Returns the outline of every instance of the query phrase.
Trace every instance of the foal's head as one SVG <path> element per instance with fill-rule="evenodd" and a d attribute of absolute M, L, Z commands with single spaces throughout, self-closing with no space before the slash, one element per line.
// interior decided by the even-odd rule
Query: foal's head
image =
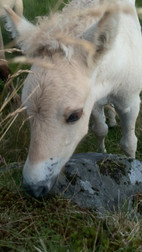
<path fill-rule="evenodd" d="M 104 5 L 93 10 L 91 9 L 84 12 L 75 14 L 80 16 L 79 21 L 85 15 L 97 15 L 98 22 L 85 31 L 79 38 L 75 38 L 74 34 L 70 35 L 73 28 L 80 24 L 75 24 L 74 12 L 67 22 L 67 17 L 60 15 L 54 15 L 42 22 L 40 26 L 35 26 L 24 19 L 19 18 L 14 12 L 6 8 L 8 14 L 12 21 L 12 30 L 14 35 L 18 37 L 18 41 L 27 55 L 34 59 L 35 63 L 32 67 L 32 73 L 28 75 L 23 88 L 22 100 L 27 109 L 29 117 L 31 129 L 31 138 L 28 156 L 23 171 L 23 181 L 28 190 L 31 191 L 34 196 L 39 197 L 50 191 L 56 180 L 62 168 L 74 151 L 77 145 L 87 132 L 90 114 L 95 100 L 95 77 L 99 63 L 101 59 L 112 45 L 117 34 L 119 15 L 122 12 L 128 12 L 127 6 L 122 7 L 116 3 L 114 4 Z"/>
<path fill-rule="evenodd" d="M 35 196 L 39 196 L 46 192 L 48 192 L 55 182 L 62 167 L 66 163 L 73 152 L 77 144 L 88 131 L 88 124 L 89 116 L 91 111 L 92 101 L 87 98 L 90 91 L 90 81 L 84 69 L 74 63 L 69 63 L 67 59 L 63 56 L 59 56 L 58 53 L 52 57 L 52 62 L 56 64 L 51 68 L 47 68 L 43 69 L 38 66 L 32 66 L 32 74 L 28 76 L 24 85 L 22 97 L 23 104 L 27 100 L 26 105 L 31 127 L 31 139 L 29 151 L 26 163 L 25 164 L 23 172 L 24 183 L 29 185 Z"/>

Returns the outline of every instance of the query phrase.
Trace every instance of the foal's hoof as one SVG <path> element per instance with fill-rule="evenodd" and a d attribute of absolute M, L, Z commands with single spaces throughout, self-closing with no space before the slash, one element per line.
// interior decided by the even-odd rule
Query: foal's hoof
<path fill-rule="evenodd" d="M 135 159 L 135 151 L 131 150 L 122 144 L 120 144 L 120 146 L 122 150 L 125 154 L 125 155 L 134 159 Z"/>
<path fill-rule="evenodd" d="M 113 127 L 117 126 L 117 122 L 116 121 L 113 121 L 109 122 L 109 128 L 115 128 Z"/>

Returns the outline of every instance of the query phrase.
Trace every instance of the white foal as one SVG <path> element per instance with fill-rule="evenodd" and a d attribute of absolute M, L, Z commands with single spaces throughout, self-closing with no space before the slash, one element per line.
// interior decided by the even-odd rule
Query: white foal
<path fill-rule="evenodd" d="M 73 3 L 68 5 L 63 12 L 63 14 L 58 13 L 42 20 L 40 24 L 35 26 L 24 19 L 17 16 L 13 11 L 8 8 L 6 10 L 12 21 L 11 31 L 18 36 L 17 42 L 29 57 L 35 62 L 31 69 L 33 73 L 28 75 L 23 88 L 22 101 L 26 106 L 28 114 L 30 118 L 31 132 L 31 141 L 28 156 L 23 171 L 23 178 L 24 184 L 34 196 L 39 197 L 50 191 L 63 166 L 68 160 L 74 151 L 77 145 L 87 132 L 91 111 L 94 119 L 94 131 L 97 136 L 100 147 L 105 151 L 104 139 L 108 130 L 105 120 L 103 108 L 105 104 L 114 104 L 116 110 L 120 117 L 122 129 L 122 136 L 121 145 L 128 155 L 134 157 L 137 144 L 137 140 L 135 134 L 135 124 L 139 109 L 140 100 L 139 95 L 142 88 L 142 42 L 140 26 L 133 1 L 128 0 L 102 1 L 97 5 L 93 5 L 96 0 L 74 0 Z M 76 4 L 79 8 L 75 8 Z"/>

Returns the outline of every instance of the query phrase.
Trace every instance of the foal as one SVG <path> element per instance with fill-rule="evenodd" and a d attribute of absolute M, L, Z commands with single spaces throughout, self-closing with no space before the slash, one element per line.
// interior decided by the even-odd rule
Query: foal
<path fill-rule="evenodd" d="M 88 131 L 88 125 L 91 111 L 94 119 L 94 124 L 93 128 L 101 148 L 105 151 L 104 139 L 108 130 L 105 122 L 103 109 L 105 104 L 113 103 L 120 118 L 122 129 L 122 134 L 121 145 L 125 151 L 129 156 L 134 157 L 137 145 L 137 139 L 135 135 L 135 124 L 139 109 L 140 100 L 139 96 L 142 86 L 142 44 L 141 31 L 133 0 L 99 1 L 97 5 L 94 0 L 81 1 L 75 0 L 64 9 L 62 13 L 56 13 L 42 20 L 41 23 L 35 26 L 24 19 L 19 17 L 11 9 L 6 8 L 8 15 L 12 20 L 11 31 L 14 35 L 18 36 L 17 41 L 30 59 L 34 61 L 32 68 L 32 74 L 29 74 L 25 82 L 22 95 L 22 100 L 26 107 L 30 119 L 31 133 L 31 139 L 28 156 L 23 171 L 23 183 L 34 196 L 39 197 L 50 191 L 56 180 L 62 168 L 74 151 L 77 145 Z"/>

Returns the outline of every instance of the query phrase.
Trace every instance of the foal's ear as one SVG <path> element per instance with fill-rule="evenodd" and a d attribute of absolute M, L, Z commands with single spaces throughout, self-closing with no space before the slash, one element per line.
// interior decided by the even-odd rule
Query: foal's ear
<path fill-rule="evenodd" d="M 17 44 L 18 42 L 18 38 L 20 37 L 23 39 L 20 39 L 20 45 L 21 49 L 25 50 L 25 51 L 27 50 L 29 45 L 27 44 L 26 46 L 26 41 L 28 39 L 29 41 L 29 36 L 32 37 L 32 36 L 35 32 L 38 29 L 33 24 L 28 21 L 23 17 L 18 16 L 12 9 L 7 6 L 4 6 L 4 8 L 6 12 L 6 14 L 4 18 L 6 22 L 5 26 L 6 30 L 10 32 L 12 36 L 12 37 L 17 39 Z M 25 42 L 21 42 L 24 41 L 25 41 Z"/>
<path fill-rule="evenodd" d="M 111 47 L 117 35 L 119 23 L 119 10 L 118 12 L 116 8 L 115 10 L 106 10 L 101 18 L 98 22 L 94 24 L 88 29 L 83 33 L 82 38 L 86 41 L 88 41 L 93 45 L 94 49 L 94 55 L 92 55 L 92 60 L 95 61 L 96 61 L 102 57 Z"/>

